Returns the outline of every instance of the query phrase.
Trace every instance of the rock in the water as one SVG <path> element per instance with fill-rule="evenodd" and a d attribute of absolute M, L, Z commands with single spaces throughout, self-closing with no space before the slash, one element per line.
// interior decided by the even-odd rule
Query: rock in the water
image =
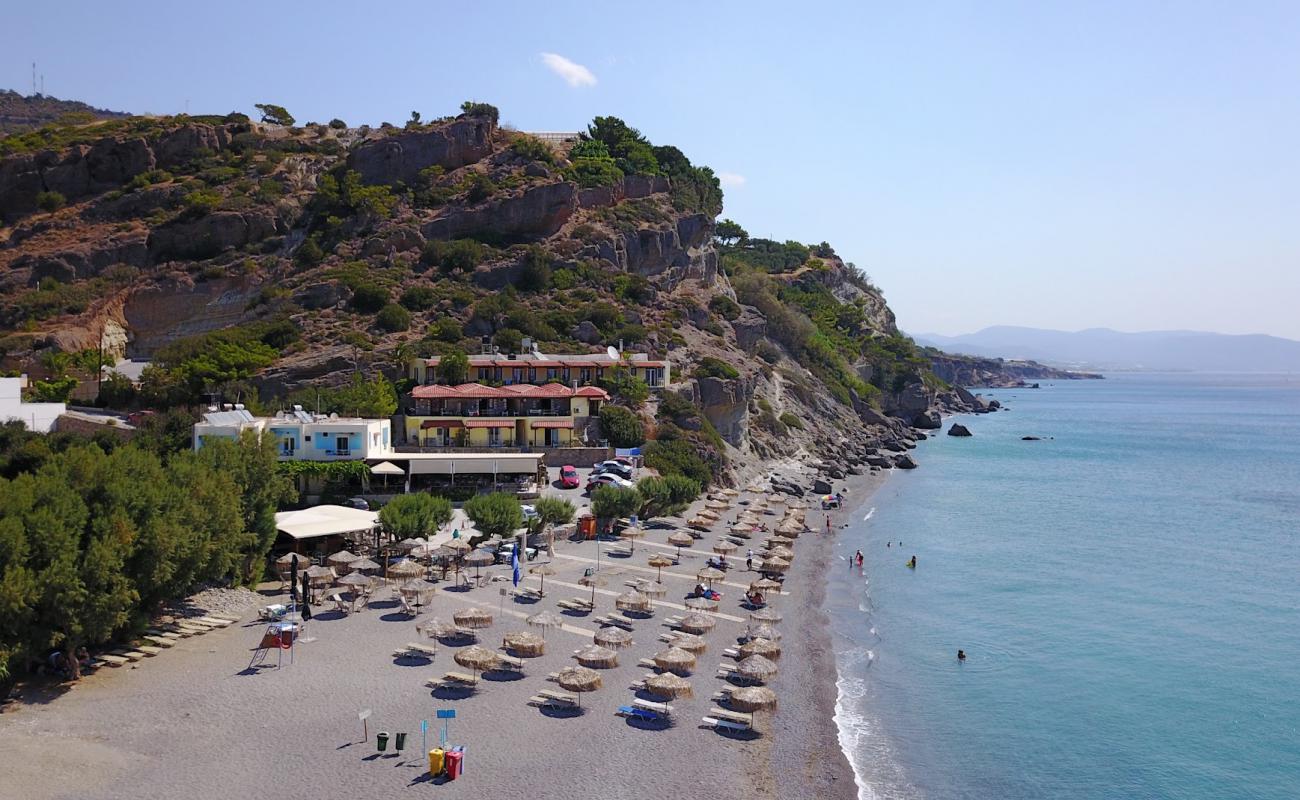
<path fill-rule="evenodd" d="M 893 461 L 893 467 L 901 469 L 914 469 L 918 466 L 913 458 L 908 454 L 904 453 L 895 457 Z"/>
<path fill-rule="evenodd" d="M 953 423 L 947 432 L 949 436 L 960 437 L 969 437 L 973 435 L 968 428 L 959 423 Z"/>
<path fill-rule="evenodd" d="M 1037 441 L 1041 440 L 1041 437 L 1035 436 L 1025 436 L 1021 437 L 1021 441 Z"/>
<path fill-rule="evenodd" d="M 917 414 L 912 420 L 912 426 L 921 429 L 940 429 L 942 425 L 942 419 L 940 413 L 935 410 L 931 409 Z"/>
<path fill-rule="evenodd" d="M 882 455 L 876 455 L 867 457 L 867 463 L 874 468 L 886 468 L 892 466 L 892 462 L 890 458 Z"/>

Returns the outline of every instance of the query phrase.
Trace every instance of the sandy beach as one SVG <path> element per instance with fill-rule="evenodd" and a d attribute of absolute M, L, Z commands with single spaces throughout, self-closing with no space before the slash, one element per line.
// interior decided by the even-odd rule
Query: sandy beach
<path fill-rule="evenodd" d="M 588 643 L 626 581 L 656 577 L 648 556 L 676 552 L 665 541 L 703 502 L 637 540 L 629 557 L 610 557 L 610 542 L 560 541 L 543 600 L 528 604 L 500 594 L 508 579 L 464 591 L 439 590 L 431 607 L 415 618 L 399 613 L 397 600 L 378 600 L 368 609 L 348 616 L 321 608 L 282 669 L 247 669 L 264 628 L 250 611 L 239 624 L 189 639 L 133 666 L 99 670 L 57 697 L 30 690 L 0 713 L 0 798 L 121 798 L 228 797 L 270 792 L 281 798 L 400 796 L 420 793 L 446 797 L 631 798 L 684 796 L 717 798 L 856 798 L 854 776 L 837 740 L 835 663 L 822 601 L 831 552 L 823 515 L 811 497 L 790 502 L 808 508 L 809 532 L 798 538 L 785 594 L 771 604 L 782 613 L 780 674 L 768 683 L 780 696 L 777 712 L 757 714 L 757 735 L 722 734 L 700 723 L 726 682 L 714 675 L 749 620 L 738 600 L 756 573 L 745 571 L 743 546 L 732 558 L 733 567 L 716 588 L 724 594 L 706 649 L 690 677 L 695 697 L 673 700 L 674 722 L 669 728 L 625 719 L 614 712 L 638 697 L 630 685 L 652 671 L 636 663 L 666 648 L 664 618 L 677 613 L 722 530 L 744 505 L 736 505 L 662 576 L 669 593 L 655 603 L 653 616 L 633 624 L 634 645 L 620 652 L 617 668 L 600 670 L 604 688 L 582 696 L 581 713 L 541 710 L 526 703 L 538 690 L 559 688 L 546 675 L 574 663 L 570 653 Z M 472 694 L 428 689 L 424 682 L 448 671 L 466 671 L 452 660 L 457 648 L 440 643 L 432 659 L 394 659 L 393 651 L 408 642 L 435 643 L 417 633 L 416 624 L 474 605 L 492 611 L 495 623 L 480 633 L 479 643 L 495 651 L 507 632 L 529 630 L 524 618 L 543 610 L 559 612 L 558 601 L 592 594 L 577 581 L 598 559 L 609 584 L 597 589 L 595 614 L 564 614 L 564 628 L 548 630 L 546 655 L 525 660 L 524 673 L 488 672 Z M 438 742 L 437 709 L 455 709 L 449 741 L 466 747 L 465 775 L 445 784 L 428 779 L 419 722 L 429 720 L 429 748 Z M 377 754 L 375 732 L 408 733 L 405 752 Z M 850 509 L 870 496 L 880 476 L 850 479 Z M 367 742 L 357 713 L 370 708 Z M 497 565 L 483 574 L 508 577 L 509 567 Z M 833 512 L 836 529 L 852 511 Z M 536 587 L 539 579 L 528 575 L 523 585 Z M 767 537 L 760 533 L 752 541 L 756 550 Z M 757 499 L 744 492 L 736 502 Z"/>

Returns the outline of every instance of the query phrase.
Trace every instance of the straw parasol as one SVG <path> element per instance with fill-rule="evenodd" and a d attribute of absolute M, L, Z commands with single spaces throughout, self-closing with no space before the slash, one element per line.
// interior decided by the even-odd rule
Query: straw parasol
<path fill-rule="evenodd" d="M 544 611 L 525 618 L 527 623 L 531 626 L 541 628 L 545 637 L 546 630 L 553 627 L 559 627 L 564 623 L 557 615 L 549 611 Z"/>
<path fill-rule="evenodd" d="M 573 657 L 585 667 L 601 668 L 606 669 L 617 667 L 617 652 L 613 650 L 596 644 L 592 644 L 578 650 Z"/>
<path fill-rule="evenodd" d="M 771 505 L 780 505 L 786 503 L 786 497 L 780 493 L 773 493 L 766 496 L 767 502 Z"/>
<path fill-rule="evenodd" d="M 657 568 L 658 571 L 657 580 L 661 582 L 662 576 L 662 568 L 666 566 L 671 566 L 676 563 L 671 559 L 661 554 L 654 554 L 647 562 L 649 566 Z"/>
<path fill-rule="evenodd" d="M 707 642 L 703 637 L 693 634 L 682 633 L 673 637 L 671 644 L 675 647 L 682 649 L 697 655 L 704 652 L 707 648 Z"/>
<path fill-rule="evenodd" d="M 539 593 L 544 594 L 544 580 L 547 575 L 555 575 L 556 571 L 548 564 L 540 564 L 529 568 L 529 574 L 540 576 Z"/>
<path fill-rule="evenodd" d="M 630 545 L 629 552 L 634 552 L 634 540 L 645 535 L 645 531 L 639 527 L 628 527 L 619 532 L 620 538 L 627 540 Z"/>
<path fill-rule="evenodd" d="M 390 566 L 387 571 L 387 576 L 391 578 L 406 579 L 418 577 L 422 577 L 425 573 L 425 567 L 417 562 L 408 559 L 400 561 Z"/>
<path fill-rule="evenodd" d="M 474 549 L 466 540 L 460 539 L 451 539 L 440 546 L 455 553 L 459 555 Z"/>
<path fill-rule="evenodd" d="M 498 654 L 480 645 L 472 645 L 456 652 L 453 658 L 458 665 L 471 669 L 476 672 L 493 669 L 499 662 Z"/>
<path fill-rule="evenodd" d="M 295 553 L 290 552 L 278 557 L 275 562 L 277 566 L 282 566 L 286 568 L 290 567 L 294 558 L 298 558 L 300 561 L 306 558 Z"/>
<path fill-rule="evenodd" d="M 712 548 L 714 553 L 725 556 L 730 553 L 734 552 L 738 547 L 735 543 L 725 540 L 720 540 L 714 544 Z"/>
<path fill-rule="evenodd" d="M 762 578 L 751 583 L 749 588 L 751 592 L 760 591 L 760 592 L 775 591 L 781 590 L 783 586 L 781 583 L 769 578 Z"/>
<path fill-rule="evenodd" d="M 654 655 L 653 660 L 658 668 L 665 671 L 679 673 L 692 671 L 696 664 L 696 659 L 693 654 L 681 648 L 670 646 L 669 648 Z"/>
<path fill-rule="evenodd" d="M 503 639 L 503 646 L 521 657 L 535 657 L 542 656 L 545 651 L 545 642 L 544 638 L 534 633 L 522 631 L 506 633 Z"/>
<path fill-rule="evenodd" d="M 684 616 L 679 622 L 677 627 L 688 633 L 697 634 L 703 634 L 713 629 L 716 624 L 715 620 L 711 617 L 698 613 L 692 613 Z"/>
<path fill-rule="evenodd" d="M 654 695 L 670 699 L 693 696 L 693 690 L 691 684 L 683 678 L 670 672 L 654 675 L 646 678 L 644 683 L 646 691 Z"/>
<path fill-rule="evenodd" d="M 722 510 L 726 510 L 730 508 L 730 503 L 724 500 L 710 500 L 705 505 L 705 509 Z"/>
<path fill-rule="evenodd" d="M 685 607 L 695 610 L 717 610 L 719 602 L 708 597 L 701 597 L 693 596 L 687 598 L 684 602 Z"/>
<path fill-rule="evenodd" d="M 474 550 L 464 557 L 463 562 L 466 566 L 473 566 L 476 570 L 476 579 L 481 578 L 481 568 L 495 563 L 495 555 L 485 550 L 479 549 Z"/>
<path fill-rule="evenodd" d="M 592 595 L 591 604 L 594 609 L 595 597 L 597 587 L 606 585 L 608 582 L 604 576 L 597 574 L 591 575 L 585 575 L 579 580 L 579 584 L 583 586 L 589 586 L 592 590 Z"/>
<path fill-rule="evenodd" d="M 407 538 L 396 543 L 391 547 L 404 552 L 408 552 L 416 547 L 427 544 L 427 540 L 420 538 Z"/>
<path fill-rule="evenodd" d="M 593 670 L 583 667 L 574 667 L 570 666 L 560 670 L 556 677 L 556 682 L 565 690 L 577 693 L 579 697 L 579 706 L 581 694 L 601 688 L 603 684 L 601 675 Z"/>
<path fill-rule="evenodd" d="M 698 516 L 688 520 L 687 525 L 692 528 L 705 531 L 709 530 L 716 519 L 711 520 Z"/>
<path fill-rule="evenodd" d="M 368 558 L 359 558 L 349 563 L 349 569 L 353 572 L 366 572 L 380 569 L 381 565 L 374 561 Z"/>
<path fill-rule="evenodd" d="M 724 496 L 733 498 L 738 496 L 740 492 L 732 488 L 722 488 L 719 493 Z"/>
<path fill-rule="evenodd" d="M 644 579 L 639 579 L 634 582 L 633 589 L 652 599 L 664 597 L 667 592 L 667 588 L 663 583 Z"/>
<path fill-rule="evenodd" d="M 780 645 L 773 641 L 765 638 L 754 638 L 739 647 L 740 658 L 744 659 L 752 655 L 758 655 L 766 658 L 773 659 L 779 658 L 781 651 Z"/>
<path fill-rule="evenodd" d="M 437 587 L 432 583 L 422 578 L 416 578 L 406 582 L 399 587 L 399 591 L 403 594 L 430 595 L 435 592 Z"/>
<path fill-rule="evenodd" d="M 430 543 L 426 543 L 412 547 L 408 554 L 412 558 L 417 558 L 421 559 L 430 558 L 436 554 L 441 548 Z"/>
<path fill-rule="evenodd" d="M 769 549 L 768 553 L 768 557 L 788 561 L 792 560 L 794 555 L 791 549 L 783 545 L 779 545 Z"/>
<path fill-rule="evenodd" d="M 729 693 L 728 704 L 739 711 L 751 713 L 755 711 L 775 709 L 777 702 L 777 695 L 773 690 L 767 687 L 751 686 L 734 689 Z"/>
<path fill-rule="evenodd" d="M 333 567 L 348 569 L 351 563 L 359 559 L 360 557 L 346 550 L 342 550 L 330 555 L 326 560 Z"/>
<path fill-rule="evenodd" d="M 772 625 L 765 623 L 760 623 L 755 625 L 751 625 L 747 628 L 746 635 L 747 639 L 767 639 L 773 641 L 779 641 L 781 637 Z"/>
<path fill-rule="evenodd" d="M 760 571 L 762 572 L 783 573 L 790 567 L 790 562 L 780 558 L 768 558 L 763 561 Z"/>
<path fill-rule="evenodd" d="M 706 508 L 698 512 L 697 516 L 712 522 L 716 522 L 721 516 L 721 512 L 718 510 L 710 509 Z"/>
<path fill-rule="evenodd" d="M 460 635 L 460 631 L 457 626 L 443 619 L 434 617 L 427 620 L 424 624 L 424 628 L 431 637 L 440 638 L 456 637 Z"/>
<path fill-rule="evenodd" d="M 735 674 L 745 680 L 763 682 L 775 676 L 778 671 L 777 665 L 769 659 L 759 655 L 753 655 L 741 660 L 737 665 Z"/>
<path fill-rule="evenodd" d="M 694 538 L 686 532 L 679 531 L 671 534 L 667 537 L 667 542 L 678 549 L 678 558 L 680 561 L 681 552 L 682 548 L 691 547 L 694 543 Z"/>
<path fill-rule="evenodd" d="M 697 580 L 706 581 L 712 586 L 713 581 L 724 579 L 727 574 L 713 567 L 705 567 L 696 573 Z"/>
<path fill-rule="evenodd" d="M 336 582 L 341 586 L 346 586 L 359 588 L 369 586 L 371 577 L 354 572 L 341 578 Z"/>
<path fill-rule="evenodd" d="M 618 596 L 615 601 L 615 605 L 617 609 L 625 611 L 648 612 L 651 606 L 650 599 L 643 594 L 635 590 L 630 590 Z"/>
<path fill-rule="evenodd" d="M 769 607 L 756 610 L 750 613 L 750 619 L 757 622 L 773 623 L 777 623 L 781 622 L 783 618 L 781 613 Z"/>
<path fill-rule="evenodd" d="M 476 607 L 471 607 L 453 612 L 453 619 L 458 626 L 476 629 L 489 627 L 493 621 L 493 616 L 490 611 Z"/>
<path fill-rule="evenodd" d="M 747 524 L 737 524 L 730 527 L 729 531 L 731 535 L 746 539 L 752 538 L 754 531 L 754 526 Z"/>
<path fill-rule="evenodd" d="M 621 649 L 634 644 L 631 633 L 626 630 L 616 627 L 606 627 L 596 632 L 594 636 L 594 644 L 611 649 Z"/>
<path fill-rule="evenodd" d="M 335 579 L 336 575 L 332 568 L 318 565 L 313 565 L 304 571 L 307 576 L 310 583 L 314 586 L 322 586 L 327 585 Z"/>

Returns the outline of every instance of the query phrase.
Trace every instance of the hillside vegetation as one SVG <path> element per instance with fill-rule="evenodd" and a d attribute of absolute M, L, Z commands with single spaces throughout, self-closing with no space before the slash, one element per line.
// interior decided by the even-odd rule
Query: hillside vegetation
<path fill-rule="evenodd" d="M 903 432 L 886 414 L 908 421 L 942 401 L 944 387 L 896 324 L 879 290 L 829 246 L 751 238 L 738 223 L 717 220 L 724 198 L 715 174 L 671 145 L 657 144 L 620 119 L 597 116 L 581 135 L 557 145 L 498 125 L 498 111 L 486 103 L 466 103 L 456 116 L 369 128 L 334 120 L 298 126 L 288 110 L 266 103 L 257 122 L 244 115 L 112 119 L 90 124 L 54 125 L 0 142 L 0 320 L 5 368 L 28 370 L 54 393 L 86 392 L 101 342 L 110 354 L 152 358 L 141 392 L 106 381 L 112 405 L 187 406 L 218 398 L 243 401 L 258 411 L 308 395 L 340 409 L 387 415 L 396 412 L 409 357 L 477 351 L 485 338 L 505 352 L 519 351 L 526 336 L 547 352 L 586 351 L 617 343 L 673 361 L 674 384 L 665 396 L 616 378 L 607 388 L 632 416 L 616 419 L 621 442 L 645 438 L 664 470 L 711 480 L 727 474 L 738 451 L 769 457 L 837 450 L 847 438 L 866 447 Z"/>

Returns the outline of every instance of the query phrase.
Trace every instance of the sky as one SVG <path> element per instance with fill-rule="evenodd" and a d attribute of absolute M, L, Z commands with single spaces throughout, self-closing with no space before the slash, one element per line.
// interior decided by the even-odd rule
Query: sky
<path fill-rule="evenodd" d="M 904 330 L 954 335 L 1001 323 L 1052 328 L 1185 329 L 1300 336 L 1300 2 L 1236 2 L 870 2 L 444 3 L 226 2 L 218 6 L 139 2 L 118 5 L 75 1 L 12 8 L 0 29 L 0 86 L 30 92 L 32 60 L 45 77 L 45 93 L 130 112 L 252 113 L 257 101 L 283 104 L 302 122 L 403 123 L 415 109 L 426 118 L 450 114 L 467 98 L 497 104 L 505 122 L 527 131 L 578 131 L 595 115 L 619 115 L 658 144 L 673 144 L 723 177 L 727 216 L 756 236 L 830 243 L 882 287 Z"/>

